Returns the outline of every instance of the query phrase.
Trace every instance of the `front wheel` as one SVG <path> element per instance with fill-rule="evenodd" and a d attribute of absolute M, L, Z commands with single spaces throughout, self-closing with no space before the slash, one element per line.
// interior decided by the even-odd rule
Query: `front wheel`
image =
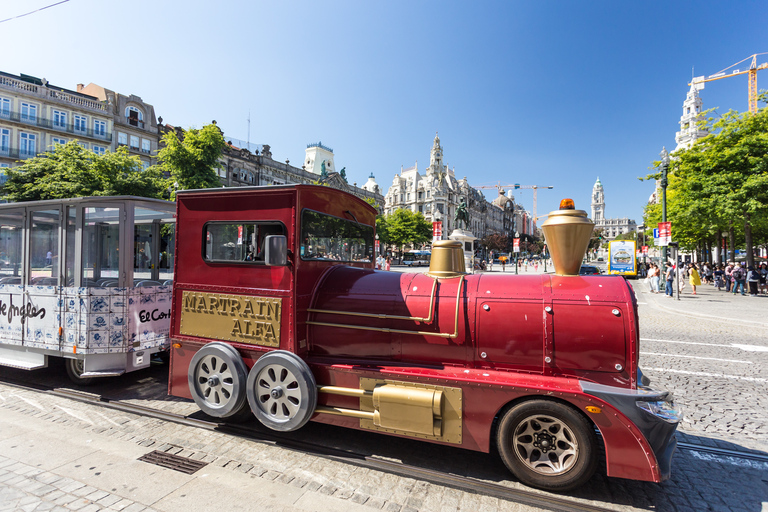
<path fill-rule="evenodd" d="M 594 474 L 597 464 L 597 442 L 594 430 L 587 420 L 573 409 L 561 403 L 543 400 L 535 400 L 521 403 L 510 409 L 501 420 L 497 435 L 497 445 L 501 456 L 508 469 L 522 482 L 528 485 L 550 491 L 560 492 L 572 490 L 584 484 Z"/>

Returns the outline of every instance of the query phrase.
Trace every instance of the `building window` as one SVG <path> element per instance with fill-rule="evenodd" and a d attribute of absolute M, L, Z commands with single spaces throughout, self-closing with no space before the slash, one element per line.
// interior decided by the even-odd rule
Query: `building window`
<path fill-rule="evenodd" d="M 138 150 L 139 148 L 139 137 L 132 135 L 130 137 L 130 148 L 133 149 Z"/>
<path fill-rule="evenodd" d="M 426 192 L 426 198 L 428 198 L 428 200 L 431 196 L 431 192 L 432 191 L 428 190 Z"/>
<path fill-rule="evenodd" d="M 142 160 L 141 163 L 142 167 L 142 171 L 143 171 L 147 170 L 150 166 L 150 163 L 147 161 Z"/>
<path fill-rule="evenodd" d="M 85 116 L 75 115 L 73 116 L 74 124 L 74 131 L 83 133 L 87 131 L 87 119 Z"/>
<path fill-rule="evenodd" d="M 21 103 L 21 121 L 36 122 L 37 118 L 37 106 L 33 104 L 25 103 Z"/>
<path fill-rule="evenodd" d="M 88 148 L 88 144 L 83 142 L 79 142 L 78 140 L 78 144 L 83 148 L 87 150 Z"/>
<path fill-rule="evenodd" d="M 10 117 L 11 105 L 11 103 L 9 99 L 5 98 L 0 98 L 0 116 L 7 118 Z"/>
<path fill-rule="evenodd" d="M 142 146 L 141 147 L 142 152 L 149 154 L 151 149 L 151 147 L 150 140 L 144 139 L 142 139 L 141 142 Z"/>
<path fill-rule="evenodd" d="M 67 122 L 67 113 L 62 111 L 54 110 L 53 113 L 53 126 L 59 128 L 66 128 Z"/>
<path fill-rule="evenodd" d="M 37 135 L 24 132 L 20 132 L 20 156 L 25 157 L 34 156 L 36 153 L 36 145 Z"/>
<path fill-rule="evenodd" d="M 135 126 L 143 128 L 144 126 L 143 116 L 143 112 L 137 108 L 133 106 L 128 106 L 125 110 L 125 115 L 129 124 Z"/>
<path fill-rule="evenodd" d="M 118 146 L 123 145 L 123 146 L 127 145 L 127 134 L 119 132 L 118 133 Z"/>
<path fill-rule="evenodd" d="M 54 137 L 52 137 L 51 141 L 51 145 L 54 146 L 57 144 L 61 144 L 62 145 L 66 144 L 66 139 L 62 138 Z"/>
<path fill-rule="evenodd" d="M 93 152 L 97 154 L 98 155 L 104 155 L 106 151 L 106 148 L 102 146 L 93 145 Z"/>
<path fill-rule="evenodd" d="M 10 129 L 0 129 L 0 152 L 5 156 L 7 156 L 9 152 L 10 140 Z"/>
<path fill-rule="evenodd" d="M 106 135 L 106 122 L 101 120 L 94 120 L 94 135 L 96 136 L 105 137 Z"/>

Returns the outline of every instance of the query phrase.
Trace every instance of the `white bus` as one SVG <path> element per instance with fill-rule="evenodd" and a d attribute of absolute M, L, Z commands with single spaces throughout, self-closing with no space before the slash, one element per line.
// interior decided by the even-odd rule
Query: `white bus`
<path fill-rule="evenodd" d="M 427 250 L 412 250 L 404 254 L 403 259 L 403 264 L 407 266 L 429 266 L 431 259 L 431 251 Z"/>

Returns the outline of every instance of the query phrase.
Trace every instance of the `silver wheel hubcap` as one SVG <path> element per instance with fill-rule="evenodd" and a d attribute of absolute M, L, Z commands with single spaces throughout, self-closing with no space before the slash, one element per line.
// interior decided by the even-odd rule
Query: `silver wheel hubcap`
<path fill-rule="evenodd" d="M 213 355 L 207 355 L 200 360 L 196 370 L 196 379 L 200 392 L 200 396 L 204 399 L 206 403 L 214 407 L 222 407 L 229 403 L 233 396 L 233 392 L 234 380 L 232 370 L 221 358 Z"/>
<path fill-rule="evenodd" d="M 288 421 L 299 413 L 302 397 L 298 381 L 292 372 L 280 365 L 273 364 L 265 367 L 258 373 L 256 381 L 256 392 L 258 399 L 258 405 L 261 410 L 275 421 Z"/>
<path fill-rule="evenodd" d="M 513 441 L 514 449 L 517 456 L 528 468 L 537 473 L 544 475 L 555 475 L 564 473 L 571 469 L 578 459 L 579 451 L 578 443 L 572 430 L 562 421 L 554 417 L 546 415 L 533 415 L 520 422 L 514 434 Z"/>

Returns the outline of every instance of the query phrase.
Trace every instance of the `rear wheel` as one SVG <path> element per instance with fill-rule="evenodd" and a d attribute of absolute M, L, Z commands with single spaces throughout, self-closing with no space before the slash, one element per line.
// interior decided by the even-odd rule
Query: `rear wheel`
<path fill-rule="evenodd" d="M 193 357 L 188 369 L 188 384 L 193 399 L 202 411 L 210 416 L 222 419 L 240 417 L 240 413 L 245 407 L 246 396 L 245 389 L 247 378 L 247 368 L 237 350 L 228 344 L 219 342 L 213 342 L 202 347 Z"/>
<path fill-rule="evenodd" d="M 65 361 L 66 372 L 70 380 L 74 383 L 81 386 L 88 386 L 94 384 L 96 378 L 90 377 L 81 377 L 85 370 L 84 369 L 84 359 L 66 358 Z"/>
<path fill-rule="evenodd" d="M 262 356 L 251 369 L 248 377 L 247 396 L 250 407 L 254 415 L 264 426 L 277 431 L 293 431 L 302 427 L 314 413 L 317 402 L 317 389 L 314 377 L 306 363 L 299 357 L 292 353 L 284 351 L 272 351 Z"/>
<path fill-rule="evenodd" d="M 497 445 L 503 461 L 514 475 L 525 484 L 547 490 L 559 492 L 571 490 L 582 485 L 592 477 L 597 465 L 597 440 L 593 429 L 587 420 L 571 408 L 561 403 L 543 400 L 534 400 L 519 404 L 508 411 L 501 420 L 497 435 Z"/>

